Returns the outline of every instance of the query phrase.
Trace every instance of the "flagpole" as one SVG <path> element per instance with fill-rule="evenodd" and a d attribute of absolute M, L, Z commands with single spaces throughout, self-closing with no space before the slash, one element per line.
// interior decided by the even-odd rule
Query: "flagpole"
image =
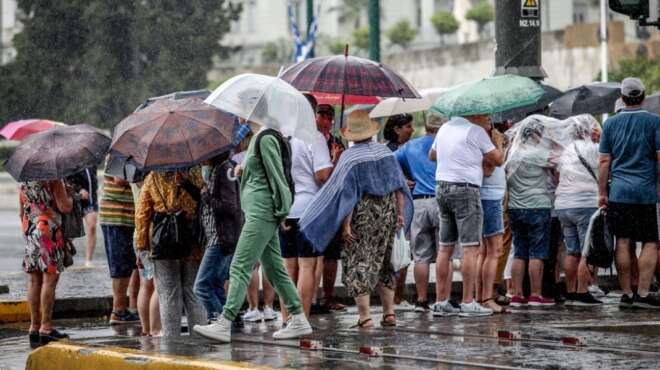
<path fill-rule="evenodd" d="M 607 7 L 606 0 L 600 0 L 600 53 L 601 75 L 601 82 L 608 82 L 608 33 L 607 26 L 608 18 L 607 20 L 608 11 Z M 602 119 L 603 122 L 608 118 L 608 114 L 603 114 Z"/>
<path fill-rule="evenodd" d="M 308 38 L 311 33 L 312 24 L 314 19 L 314 0 L 307 0 L 306 4 L 307 26 L 307 32 Z M 313 58 L 315 55 L 315 48 L 313 45 L 311 49 L 309 52 L 309 58 Z"/>

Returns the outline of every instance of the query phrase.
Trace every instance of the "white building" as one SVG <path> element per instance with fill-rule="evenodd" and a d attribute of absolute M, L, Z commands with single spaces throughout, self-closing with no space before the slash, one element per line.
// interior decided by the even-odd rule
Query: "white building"
<path fill-rule="evenodd" d="M 21 31 L 21 27 L 20 22 L 17 21 L 17 7 L 16 0 L 0 0 L 0 65 L 5 64 L 13 59 L 16 55 L 16 51 L 13 46 L 12 41 L 15 34 Z"/>

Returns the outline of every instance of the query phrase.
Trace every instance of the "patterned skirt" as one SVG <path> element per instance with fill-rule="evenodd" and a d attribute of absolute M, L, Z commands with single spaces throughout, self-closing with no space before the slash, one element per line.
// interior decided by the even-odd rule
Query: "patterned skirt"
<path fill-rule="evenodd" d="M 353 210 L 352 223 L 352 231 L 356 238 L 354 242 L 344 244 L 341 254 L 343 261 L 342 281 L 349 295 L 353 297 L 368 295 L 375 289 L 378 283 L 390 289 L 394 287 L 394 272 L 390 262 L 392 248 L 396 230 L 397 209 L 395 193 L 392 193 L 384 197 L 377 197 L 366 195 L 358 203 Z"/>
<path fill-rule="evenodd" d="M 39 220 L 36 225 L 32 226 L 25 236 L 26 243 L 25 254 L 23 261 L 23 268 L 25 272 L 30 273 L 34 272 L 53 273 L 61 273 L 64 269 L 64 239 L 61 228 L 53 223 L 46 220 Z"/>

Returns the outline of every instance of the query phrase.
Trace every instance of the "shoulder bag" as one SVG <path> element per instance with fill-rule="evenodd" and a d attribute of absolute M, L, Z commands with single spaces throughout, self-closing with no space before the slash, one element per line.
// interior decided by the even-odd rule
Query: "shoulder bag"
<path fill-rule="evenodd" d="M 153 183 L 166 209 L 166 213 L 160 212 L 155 212 L 153 220 L 153 230 L 151 240 L 151 258 L 157 260 L 168 260 L 181 259 L 190 256 L 192 252 L 191 225 L 184 212 L 180 210 L 170 210 L 157 184 Z M 178 196 L 178 186 L 175 198 Z"/>

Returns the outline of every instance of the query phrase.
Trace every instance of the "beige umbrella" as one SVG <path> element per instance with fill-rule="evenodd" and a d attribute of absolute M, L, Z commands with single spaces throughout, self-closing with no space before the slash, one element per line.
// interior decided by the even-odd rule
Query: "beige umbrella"
<path fill-rule="evenodd" d="M 420 90 L 421 99 L 388 98 L 382 101 L 373 108 L 369 115 L 372 118 L 388 117 L 393 115 L 423 111 L 429 109 L 440 94 L 448 89 L 445 88 L 430 88 Z"/>

